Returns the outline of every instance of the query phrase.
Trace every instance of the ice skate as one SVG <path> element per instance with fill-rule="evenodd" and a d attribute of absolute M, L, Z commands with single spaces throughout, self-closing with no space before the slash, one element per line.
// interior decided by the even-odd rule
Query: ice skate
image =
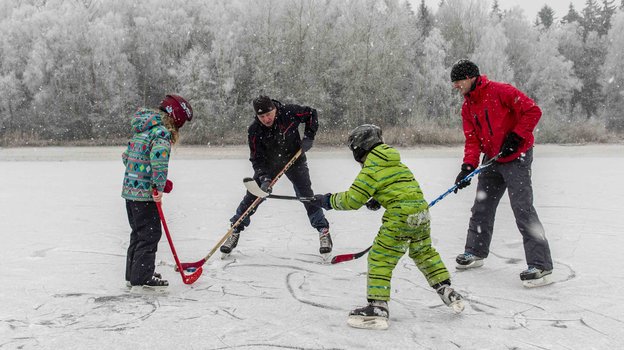
<path fill-rule="evenodd" d="M 154 271 L 153 276 L 159 279 L 162 279 L 162 275 L 160 273 L 156 272 L 155 273 Z M 126 287 L 131 288 L 132 288 L 132 285 L 130 281 L 126 281 Z"/>
<path fill-rule="evenodd" d="M 527 270 L 520 272 L 520 278 L 524 286 L 528 288 L 541 287 L 552 283 L 553 281 L 551 279 L 552 270 L 544 270 L 534 267 L 530 266 Z"/>
<path fill-rule="evenodd" d="M 223 244 L 222 246 L 221 244 L 220 250 L 223 254 L 222 253 L 222 258 L 225 258 L 229 256 L 229 255 L 232 251 L 237 245 L 240 237 L 240 232 L 235 229 L 232 233 Z"/>
<path fill-rule="evenodd" d="M 328 228 L 322 228 L 320 229 L 319 230 L 319 240 L 320 246 L 319 251 L 325 261 L 327 259 L 332 250 L 333 244 L 330 233 Z"/>
<path fill-rule="evenodd" d="M 161 294 L 166 293 L 167 289 L 169 285 L 168 281 L 154 276 L 149 280 L 141 285 L 133 285 L 130 290 L 131 293 L 140 294 Z"/>
<path fill-rule="evenodd" d="M 454 313 L 461 313 L 464 309 L 463 297 L 457 292 L 447 284 L 443 284 L 435 290 L 439 296 L 444 303 L 446 305 L 453 309 Z"/>
<path fill-rule="evenodd" d="M 388 328 L 389 324 L 388 320 L 389 318 L 388 306 L 386 301 L 376 300 L 370 300 L 368 305 L 354 310 L 350 312 L 347 322 L 349 326 L 356 328 L 384 330 Z"/>
<path fill-rule="evenodd" d="M 466 253 L 459 254 L 456 258 L 456 264 L 457 262 L 456 269 L 468 269 L 475 268 L 483 266 L 483 259 L 473 254 L 465 252 Z"/>

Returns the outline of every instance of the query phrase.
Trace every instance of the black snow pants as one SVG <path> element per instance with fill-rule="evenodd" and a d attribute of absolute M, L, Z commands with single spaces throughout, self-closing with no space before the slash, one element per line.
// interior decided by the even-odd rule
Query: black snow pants
<path fill-rule="evenodd" d="M 465 250 L 467 252 L 483 258 L 488 256 L 493 233 L 496 210 L 502 196 L 507 188 L 511 206 L 515 217 L 517 227 L 522 235 L 526 261 L 528 266 L 532 266 L 541 269 L 552 270 L 553 266 L 548 242 L 545 236 L 545 232 L 533 204 L 533 195 L 531 177 L 531 166 L 533 158 L 533 148 L 530 148 L 524 155 L 513 161 L 506 163 L 500 163 L 494 162 L 491 166 L 484 168 L 478 177 L 477 195 L 475 199 L 469 224 Z"/>
<path fill-rule="evenodd" d="M 285 175 L 292 183 L 296 196 L 303 197 L 312 197 L 314 193 L 311 186 L 311 180 L 309 175 L 309 171 L 306 160 L 301 158 L 286 171 Z M 306 210 L 309 221 L 312 227 L 318 230 L 322 228 L 329 228 L 329 224 L 322 209 L 307 203 L 303 203 Z M 236 210 L 236 214 L 229 220 L 233 223 L 236 222 L 241 216 L 251 205 L 257 197 L 247 191 L 243 199 Z M 250 217 L 256 212 L 258 205 L 241 223 L 238 227 L 238 231 L 241 231 L 250 224 Z M 274 169 L 270 176 L 275 177 L 280 170 Z M 259 177 L 254 176 L 255 181 L 260 185 Z"/>
<path fill-rule="evenodd" d="M 155 202 L 151 201 L 143 202 L 126 200 L 126 206 L 129 223 L 132 230 L 130 236 L 130 241 L 127 253 L 125 278 L 133 285 L 143 285 L 152 277 L 155 270 L 155 261 L 158 244 L 162 235 L 161 225 L 158 210 Z"/>

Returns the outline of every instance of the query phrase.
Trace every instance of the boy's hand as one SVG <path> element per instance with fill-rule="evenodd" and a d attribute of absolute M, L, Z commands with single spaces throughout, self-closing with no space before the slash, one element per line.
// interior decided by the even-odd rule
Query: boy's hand
<path fill-rule="evenodd" d="M 326 210 L 330 210 L 334 208 L 332 208 L 330 203 L 330 199 L 331 193 L 326 193 L 328 194 L 318 194 L 314 195 L 314 200 L 311 201 L 310 204 L 315 206 L 320 207 Z"/>
<path fill-rule="evenodd" d="M 381 208 L 381 204 L 376 200 L 374 198 L 370 198 L 365 204 L 368 209 L 374 211 L 378 210 Z"/>

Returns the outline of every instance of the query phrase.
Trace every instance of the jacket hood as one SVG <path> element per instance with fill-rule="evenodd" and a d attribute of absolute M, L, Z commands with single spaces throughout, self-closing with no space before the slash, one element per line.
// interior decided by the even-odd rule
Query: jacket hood
<path fill-rule="evenodd" d="M 134 114 L 131 123 L 132 130 L 137 133 L 140 133 L 148 130 L 156 126 L 163 125 L 162 116 L 160 112 L 156 110 L 145 108 L 139 108 Z"/>
<path fill-rule="evenodd" d="M 368 154 L 364 163 L 364 167 L 370 166 L 387 167 L 393 166 L 397 166 L 401 161 L 399 152 L 395 149 L 387 145 L 382 143 L 371 150 Z"/>

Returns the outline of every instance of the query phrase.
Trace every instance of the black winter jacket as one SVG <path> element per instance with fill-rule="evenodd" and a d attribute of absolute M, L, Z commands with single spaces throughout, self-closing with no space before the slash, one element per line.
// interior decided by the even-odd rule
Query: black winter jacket
<path fill-rule="evenodd" d="M 277 109 L 275 123 L 270 127 L 266 127 L 255 117 L 253 122 L 248 129 L 248 142 L 250 150 L 250 158 L 254 171 L 254 179 L 266 175 L 274 177 L 301 147 L 301 138 L 298 127 L 301 123 L 305 123 L 304 136 L 313 140 L 318 129 L 318 122 L 317 111 L 312 107 L 289 104 L 285 105 L 278 101 L 272 100 Z M 294 165 L 307 161 L 303 153 Z"/>

